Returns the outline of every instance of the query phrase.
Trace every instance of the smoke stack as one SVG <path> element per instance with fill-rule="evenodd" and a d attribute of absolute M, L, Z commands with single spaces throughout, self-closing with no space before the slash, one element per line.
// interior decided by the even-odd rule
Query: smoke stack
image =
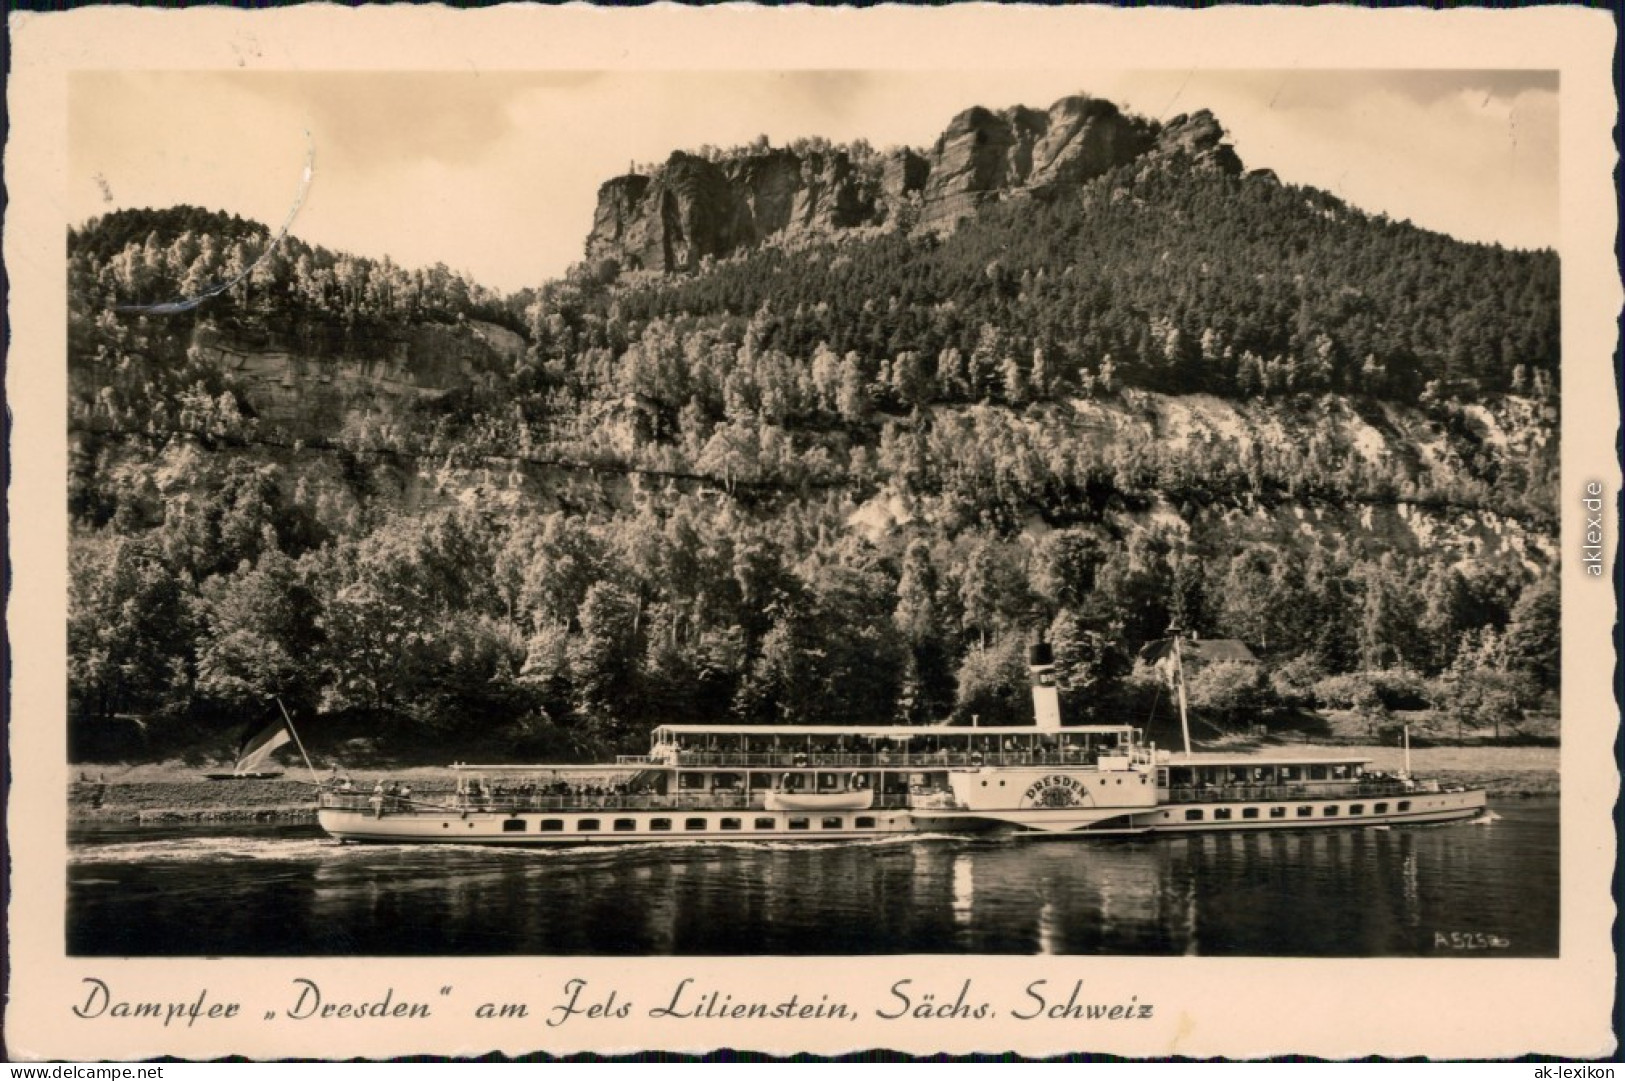
<path fill-rule="evenodd" d="M 1032 683 L 1032 690 L 1036 726 L 1042 730 L 1055 730 L 1061 727 L 1058 692 L 1054 684 L 1053 652 L 1049 643 L 1041 641 L 1031 645 L 1028 650 L 1028 660 Z"/>

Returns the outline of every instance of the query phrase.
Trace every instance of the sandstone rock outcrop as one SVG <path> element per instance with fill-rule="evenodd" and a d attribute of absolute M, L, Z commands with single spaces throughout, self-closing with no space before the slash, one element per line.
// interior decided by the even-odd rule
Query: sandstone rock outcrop
<path fill-rule="evenodd" d="M 512 362 L 523 350 L 523 342 L 515 332 L 490 324 L 474 321 L 457 328 L 428 324 L 411 326 L 386 341 L 371 342 L 368 348 L 344 355 L 313 348 L 293 340 L 250 345 L 207 327 L 195 331 L 188 352 L 196 360 L 230 374 L 254 416 L 295 438 L 326 439 L 369 416 L 387 416 L 420 402 L 436 400 L 462 391 L 479 380 L 481 371 Z"/>
<path fill-rule="evenodd" d="M 1213 170 L 1235 175 L 1243 173 L 1242 163 L 1230 145 L 1224 141 L 1226 132 L 1207 109 L 1179 116 L 1164 125 L 1148 158 L 1154 162 L 1182 158 L 1187 164 L 1201 170 Z"/>
<path fill-rule="evenodd" d="M 602 184 L 586 251 L 590 262 L 612 258 L 628 269 L 693 270 L 708 256 L 723 256 L 742 247 L 752 247 L 777 234 L 826 232 L 870 223 L 879 213 L 882 175 L 858 167 L 846 151 L 798 155 L 787 150 L 774 149 L 720 163 L 682 152 L 674 153 L 653 176 L 626 175 Z"/>
<path fill-rule="evenodd" d="M 989 203 L 1013 197 L 1059 195 L 1122 165 L 1140 160 L 1241 173 L 1241 165 L 1212 114 L 1201 111 L 1163 125 L 1124 114 L 1112 102 L 1072 95 L 1042 111 L 1020 106 L 995 112 L 978 106 L 955 116 L 929 150 L 900 149 L 881 156 L 838 147 L 802 152 L 764 147 L 714 161 L 679 151 L 649 175 L 628 174 L 602 184 L 585 252 L 590 263 L 612 261 L 620 267 L 673 272 L 696 270 L 707 257 L 721 257 L 779 238 L 825 235 L 852 228 L 910 226 L 945 232 Z"/>

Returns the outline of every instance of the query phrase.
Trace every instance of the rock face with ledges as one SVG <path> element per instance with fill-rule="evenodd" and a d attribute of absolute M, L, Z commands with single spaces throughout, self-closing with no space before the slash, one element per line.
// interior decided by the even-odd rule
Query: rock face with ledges
<path fill-rule="evenodd" d="M 620 268 L 677 272 L 697 270 L 707 257 L 722 257 L 775 240 L 830 235 L 849 229 L 915 227 L 945 233 L 986 205 L 1014 197 L 1057 197 L 1125 164 L 1174 162 L 1239 174 L 1242 168 L 1217 121 L 1205 110 L 1163 125 L 1126 115 L 1108 101 L 1072 95 L 1042 111 L 1022 106 L 996 111 L 977 106 L 955 116 L 929 150 L 898 149 L 881 156 L 838 147 L 801 152 L 768 148 L 715 161 L 678 151 L 649 175 L 628 174 L 602 184 L 585 252 L 590 263 L 614 262 Z"/>
<path fill-rule="evenodd" d="M 1202 170 L 1212 170 L 1239 176 L 1243 170 L 1242 162 L 1225 139 L 1225 130 L 1207 109 L 1195 113 L 1178 116 L 1162 129 L 1148 158 L 1151 163 L 1184 158 L 1184 164 Z M 1269 179 L 1274 181 L 1274 173 L 1269 173 Z"/>
<path fill-rule="evenodd" d="M 723 256 L 782 234 L 817 234 L 864 225 L 885 217 L 881 207 L 882 175 L 857 167 L 845 151 L 821 152 L 800 156 L 783 149 L 769 151 L 719 163 L 678 151 L 651 177 L 627 175 L 602 184 L 586 251 L 589 261 L 616 260 L 626 269 L 696 270 L 706 257 Z"/>

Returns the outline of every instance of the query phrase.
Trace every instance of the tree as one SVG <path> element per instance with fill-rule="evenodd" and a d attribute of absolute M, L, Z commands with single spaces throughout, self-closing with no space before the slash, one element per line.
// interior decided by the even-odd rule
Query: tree
<path fill-rule="evenodd" d="M 1556 575 L 1547 575 L 1525 588 L 1511 612 L 1505 636 L 1506 663 L 1509 670 L 1526 677 L 1543 691 L 1557 693 L 1561 683 L 1561 598 Z"/>
<path fill-rule="evenodd" d="M 631 592 L 609 580 L 599 580 L 588 588 L 579 612 L 580 633 L 571 639 L 568 650 L 569 670 L 579 710 L 593 720 L 596 732 L 613 745 L 621 742 L 629 733 L 629 718 L 621 707 L 636 697 L 633 683 L 642 646 L 639 640 L 637 599 Z"/>
<path fill-rule="evenodd" d="M 836 400 L 837 411 L 842 418 L 850 423 L 860 423 L 868 419 L 872 408 L 868 387 L 868 382 L 859 356 L 854 352 L 848 352 L 841 362 Z"/>
<path fill-rule="evenodd" d="M 322 648 L 319 601 L 294 562 L 275 550 L 265 552 L 255 566 L 242 565 L 236 574 L 214 578 L 204 588 L 202 611 L 206 633 L 200 636 L 197 666 L 197 693 L 232 711 L 248 712 L 263 705 L 273 694 L 284 699 L 297 711 L 315 708 L 323 678 L 319 665 Z"/>
<path fill-rule="evenodd" d="M 1073 528 L 1052 532 L 1040 545 L 1034 568 L 1033 585 L 1035 592 L 1057 609 L 1082 609 L 1095 589 L 1096 574 L 1103 560 L 1102 548 L 1095 537 L 1085 530 Z"/>
<path fill-rule="evenodd" d="M 1023 570 L 1017 561 L 1018 553 L 1010 546 L 985 539 L 976 542 L 960 571 L 959 599 L 963 609 L 963 625 L 975 631 L 980 646 L 987 646 L 998 629 L 1004 625 L 1024 618 L 1030 608 Z"/>
<path fill-rule="evenodd" d="M 1452 683 L 1452 707 L 1473 728 L 1491 728 L 1493 740 L 1500 741 L 1504 732 L 1516 732 L 1523 723 L 1525 708 L 1532 703 L 1534 688 L 1532 681 L 1520 674 L 1479 668 L 1468 668 L 1458 672 Z"/>
<path fill-rule="evenodd" d="M 189 579 L 172 572 L 145 541 L 120 537 L 109 542 L 76 544 L 70 554 L 68 618 L 68 673 L 70 708 L 79 717 L 106 719 L 118 714 L 180 713 L 190 705 L 194 676 L 195 592 Z"/>
<path fill-rule="evenodd" d="M 556 512 L 543 520 L 539 535 L 516 536 L 510 544 L 523 544 L 529 554 L 520 554 L 517 563 L 520 569 L 517 592 L 513 596 L 514 606 L 534 631 L 549 626 L 567 626 L 581 607 L 591 585 L 605 574 L 607 555 L 601 542 L 579 519 Z"/>
<path fill-rule="evenodd" d="M 932 561 L 929 546 L 924 540 L 916 538 L 909 545 L 905 552 L 897 589 L 897 603 L 894 613 L 894 620 L 899 630 L 910 643 L 922 642 L 933 636 L 939 625 L 937 610 L 938 575 Z"/>
<path fill-rule="evenodd" d="M 1055 668 L 1054 679 L 1066 705 L 1063 715 L 1074 718 L 1096 715 L 1103 704 L 1113 698 L 1133 664 L 1118 640 L 1086 627 L 1075 613 L 1063 609 L 1050 623 L 1047 636 L 1052 645 Z"/>
<path fill-rule="evenodd" d="M 1170 605 L 1170 616 L 1175 625 L 1187 632 L 1201 632 L 1209 623 L 1206 576 L 1201 559 L 1187 556 L 1176 561 L 1173 567 L 1173 589 Z"/>
<path fill-rule="evenodd" d="M 1416 659 L 1423 650 L 1416 642 L 1417 606 L 1415 595 L 1399 578 L 1391 566 L 1380 564 L 1367 564 L 1363 577 L 1364 602 L 1358 637 L 1361 667 L 1368 670 L 1401 666 Z"/>
<path fill-rule="evenodd" d="M 844 373 L 842 361 L 827 342 L 820 342 L 815 351 L 811 363 L 811 378 L 820 406 L 827 412 L 836 412 L 838 399 Z"/>
<path fill-rule="evenodd" d="M 972 648 L 965 656 L 958 670 L 954 714 L 962 722 L 975 718 L 978 723 L 988 725 L 1018 725 L 1032 722 L 1032 710 L 1029 695 L 1029 680 L 1022 643 L 1013 636 L 990 646 Z"/>
<path fill-rule="evenodd" d="M 807 623 L 786 612 L 763 636 L 758 653 L 736 696 L 734 709 L 744 720 L 760 723 L 806 723 L 815 719 L 809 711 L 815 703 L 819 681 L 816 669 L 816 652 Z"/>
<path fill-rule="evenodd" d="M 893 614 L 893 622 L 905 643 L 908 653 L 901 694 L 900 711 L 909 722 L 922 722 L 940 717 L 952 703 L 954 686 L 951 649 L 944 632 L 946 622 L 941 611 L 938 576 L 926 541 L 915 538 L 906 550 L 897 589 L 897 604 Z"/>
<path fill-rule="evenodd" d="M 1187 672 L 1187 695 L 1190 706 L 1213 717 L 1218 726 L 1227 730 L 1234 730 L 1238 723 L 1254 721 L 1259 711 L 1269 704 L 1269 687 L 1262 668 L 1255 664 L 1232 661 L 1216 661 L 1201 666 L 1193 673 Z"/>
<path fill-rule="evenodd" d="M 931 399 L 931 386 L 919 354 L 912 350 L 899 353 L 891 366 L 891 390 L 900 405 L 907 409 L 915 409 L 925 406 Z"/>

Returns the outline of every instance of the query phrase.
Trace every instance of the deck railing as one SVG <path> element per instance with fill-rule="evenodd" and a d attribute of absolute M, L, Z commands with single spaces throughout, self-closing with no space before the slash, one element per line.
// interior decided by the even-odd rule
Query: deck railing
<path fill-rule="evenodd" d="M 321 792 L 318 804 L 324 808 L 374 814 L 493 812 L 503 813 L 602 810 L 652 811 L 661 810 L 738 810 L 763 809 L 766 790 L 669 793 L 612 793 L 599 795 L 523 794 L 476 796 L 454 794 L 415 796 L 407 800 L 387 795 L 377 802 L 368 793 Z M 872 809 L 902 809 L 912 807 L 944 807 L 951 794 L 939 791 L 919 793 L 901 792 L 875 792 Z"/>

